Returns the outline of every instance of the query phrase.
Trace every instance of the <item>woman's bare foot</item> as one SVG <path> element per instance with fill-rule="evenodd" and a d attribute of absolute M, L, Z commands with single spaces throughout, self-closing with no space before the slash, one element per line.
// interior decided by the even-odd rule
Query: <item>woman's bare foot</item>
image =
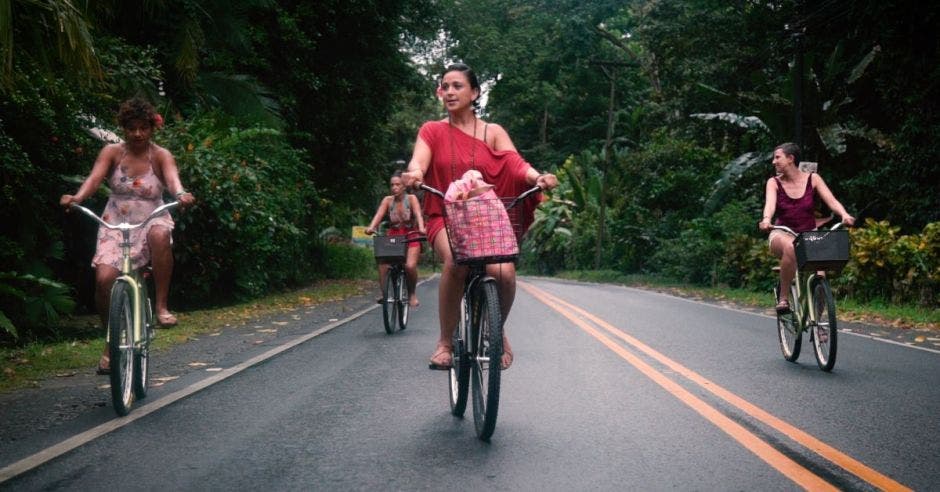
<path fill-rule="evenodd" d="M 412 308 L 418 308 L 420 305 L 420 303 L 416 295 L 417 294 L 412 294 L 409 299 L 409 306 Z"/>
<path fill-rule="evenodd" d="M 101 375 L 106 375 L 110 374 L 110 370 L 109 349 L 106 344 L 105 350 L 100 357 L 96 370 L 96 374 Z"/>
<path fill-rule="evenodd" d="M 501 370 L 507 370 L 512 365 L 514 358 L 511 346 L 508 341 L 508 339 L 505 335 L 503 338 L 503 353 L 501 359 Z"/>

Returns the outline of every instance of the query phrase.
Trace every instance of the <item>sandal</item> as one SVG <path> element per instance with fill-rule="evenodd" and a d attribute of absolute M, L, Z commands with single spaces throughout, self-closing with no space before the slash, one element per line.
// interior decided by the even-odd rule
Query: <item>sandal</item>
<path fill-rule="evenodd" d="M 440 344 L 438 344 L 436 349 L 429 362 L 429 369 L 436 370 L 449 370 L 452 366 L 453 359 L 452 358 L 452 347 Z"/>
<path fill-rule="evenodd" d="M 108 355 L 101 355 L 96 370 L 96 375 L 110 375 L 110 361 Z"/>
<path fill-rule="evenodd" d="M 168 327 L 177 326 L 178 322 L 177 318 L 171 313 L 157 315 L 158 324 L 163 327 Z"/>
<path fill-rule="evenodd" d="M 788 300 L 780 300 L 776 306 L 775 309 L 778 314 L 787 314 L 791 312 L 791 308 Z"/>

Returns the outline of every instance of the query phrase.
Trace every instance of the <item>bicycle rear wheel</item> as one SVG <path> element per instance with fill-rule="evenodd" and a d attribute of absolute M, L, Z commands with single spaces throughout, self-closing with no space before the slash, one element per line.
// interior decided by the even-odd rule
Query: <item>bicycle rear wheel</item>
<path fill-rule="evenodd" d="M 135 351 L 134 362 L 134 392 L 137 399 L 142 399 L 146 397 L 150 379 L 149 364 L 149 347 L 153 336 L 154 318 L 152 303 L 147 291 L 146 287 L 142 286 L 141 298 L 144 304 L 143 314 L 143 321 L 141 338 Z"/>
<path fill-rule="evenodd" d="M 778 336 L 782 353 L 785 359 L 790 362 L 794 362 L 798 359 L 801 350 L 802 332 L 797 318 L 796 311 L 799 307 L 798 299 L 795 285 L 791 285 L 789 301 L 791 305 L 791 309 L 789 313 L 783 314 L 777 313 L 777 318 Z M 775 304 L 780 296 L 780 283 L 779 280 L 774 291 L 775 295 Z"/>
<path fill-rule="evenodd" d="M 383 317 L 384 327 L 387 334 L 393 334 L 396 328 L 396 307 L 397 303 L 395 297 L 395 277 L 393 269 L 390 268 L 386 274 L 384 294 L 383 305 Z"/>
<path fill-rule="evenodd" d="M 819 368 L 825 371 L 831 371 L 835 364 L 837 347 L 837 323 L 835 305 L 830 286 L 826 278 L 818 278 L 813 286 L 813 309 L 815 321 L 811 334 L 815 355 Z"/>
<path fill-rule="evenodd" d="M 406 329 L 409 313 L 410 306 L 409 301 L 409 294 L 407 288 L 406 275 L 404 269 L 400 269 L 397 276 L 396 287 L 396 300 L 398 312 L 398 316 L 399 328 L 402 330 Z"/>
<path fill-rule="evenodd" d="M 480 283 L 471 297 L 470 340 L 472 344 L 471 351 L 471 376 L 473 388 L 473 406 L 475 427 L 477 435 L 481 440 L 487 441 L 494 432 L 498 413 L 500 386 L 502 346 L 502 332 L 499 300 L 495 283 L 485 281 Z"/>
<path fill-rule="evenodd" d="M 133 390 L 134 350 L 133 343 L 133 310 L 131 290 L 125 282 L 117 281 L 112 289 L 108 322 L 109 328 L 110 381 L 113 406 L 117 414 L 122 416 L 127 415 L 133 404 L 135 397 Z"/>

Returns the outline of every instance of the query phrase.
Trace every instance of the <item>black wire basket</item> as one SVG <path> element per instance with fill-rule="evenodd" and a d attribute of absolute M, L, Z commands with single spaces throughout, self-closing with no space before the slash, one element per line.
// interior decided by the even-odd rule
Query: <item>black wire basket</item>
<path fill-rule="evenodd" d="M 849 259 L 849 238 L 848 231 L 844 229 L 808 231 L 799 234 L 794 241 L 794 245 L 798 269 L 802 271 L 841 271 Z"/>

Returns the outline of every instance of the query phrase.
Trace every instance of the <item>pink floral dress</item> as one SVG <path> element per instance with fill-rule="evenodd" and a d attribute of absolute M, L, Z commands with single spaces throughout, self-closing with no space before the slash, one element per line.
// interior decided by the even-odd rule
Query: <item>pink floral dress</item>
<path fill-rule="evenodd" d="M 111 194 L 102 216 L 105 222 L 116 224 L 124 222 L 139 223 L 146 219 L 153 210 L 164 204 L 163 200 L 164 184 L 153 173 L 152 146 L 148 156 L 150 166 L 145 174 L 138 176 L 127 175 L 128 168 L 123 162 L 126 153 L 125 149 L 109 180 Z M 169 230 L 173 230 L 174 222 L 169 214 L 164 214 L 151 220 L 146 226 L 131 231 L 131 250 L 132 268 L 137 269 L 147 265 L 150 261 L 151 256 L 147 238 L 151 227 L 165 227 Z M 122 257 L 120 244 L 123 239 L 120 231 L 99 227 L 96 253 L 92 261 L 92 267 L 100 264 L 109 265 L 120 271 Z"/>

